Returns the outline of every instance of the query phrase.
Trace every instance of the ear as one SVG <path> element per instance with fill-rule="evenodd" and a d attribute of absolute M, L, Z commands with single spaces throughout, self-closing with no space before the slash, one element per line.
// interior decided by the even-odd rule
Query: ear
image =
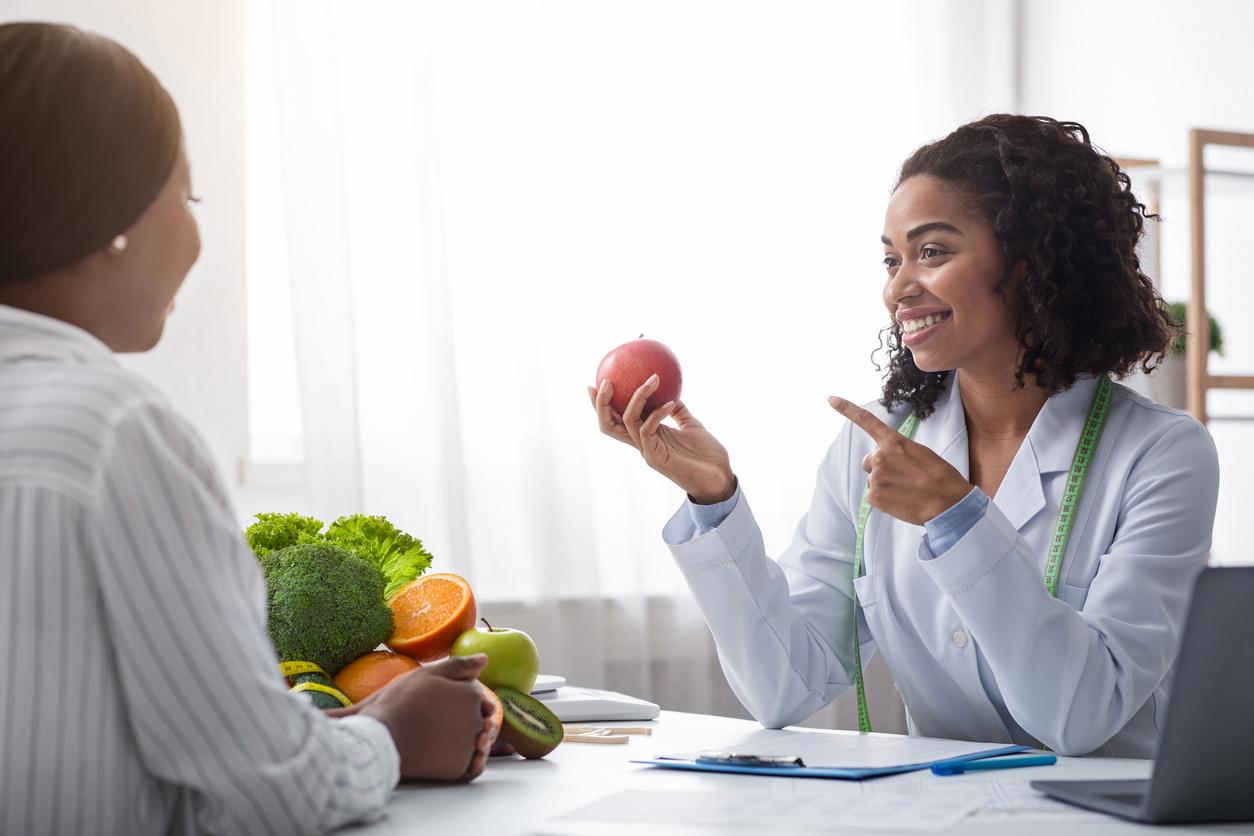
<path fill-rule="evenodd" d="M 1010 269 L 1006 277 L 1006 285 L 1017 290 L 1024 283 L 1026 276 L 1026 263 L 1021 259 Z"/>

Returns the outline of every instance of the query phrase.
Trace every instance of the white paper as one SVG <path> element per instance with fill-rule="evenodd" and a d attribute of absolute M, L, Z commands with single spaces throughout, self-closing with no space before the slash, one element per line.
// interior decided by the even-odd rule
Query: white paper
<path fill-rule="evenodd" d="M 927 772 L 898 775 L 861 783 L 866 793 L 929 795 L 942 793 L 955 797 L 963 797 L 978 802 L 979 808 L 974 817 L 981 821 L 1005 821 L 1007 826 L 1031 820 L 1058 821 L 1062 819 L 1103 818 L 1102 814 L 1095 813 L 1055 800 L 1030 787 L 1030 780 L 1010 777 L 988 777 L 976 774 L 938 778 Z"/>
<path fill-rule="evenodd" d="M 559 820 L 594 821 L 651 825 L 684 825 L 714 827 L 719 829 L 746 828 L 758 832 L 795 832 L 799 830 L 831 831 L 834 827 L 851 831 L 884 830 L 933 833 L 946 831 L 979 808 L 980 802 L 972 797 L 949 797 L 943 794 L 870 793 L 796 794 L 693 791 L 627 790 L 564 814 Z"/>
<path fill-rule="evenodd" d="M 703 751 L 778 756 L 800 756 L 807 767 L 850 768 L 879 768 L 931 762 L 953 758 L 993 749 L 1004 748 L 1007 744 L 971 742 L 880 734 L 847 734 L 816 731 L 762 729 L 733 739 L 715 742 L 699 751 L 664 755 L 668 758 L 695 760 Z"/>

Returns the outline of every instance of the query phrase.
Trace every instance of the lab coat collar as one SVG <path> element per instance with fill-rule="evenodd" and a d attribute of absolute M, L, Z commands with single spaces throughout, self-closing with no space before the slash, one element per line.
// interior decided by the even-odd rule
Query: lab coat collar
<path fill-rule="evenodd" d="M 1070 469 L 1076 448 L 1098 384 L 1098 376 L 1082 376 L 1068 389 L 1053 396 L 1047 401 L 1031 427 L 1027 439 L 1034 451 L 1040 473 L 1066 471 Z"/>
<path fill-rule="evenodd" d="M 1051 397 L 1039 413 L 1017 453 L 993 500 L 997 506 L 1016 529 L 1020 529 L 1046 505 L 1042 481 L 1043 474 L 1069 470 L 1076 445 L 1097 384 L 1097 377 L 1087 376 L 1081 378 L 1070 388 Z M 969 480 L 969 445 L 959 383 L 955 373 L 945 392 L 938 398 L 934 414 L 921 424 L 916 440 L 932 449 Z"/>
<path fill-rule="evenodd" d="M 964 478 L 969 478 L 969 456 L 965 414 L 955 375 L 951 373 L 948 384 L 935 403 L 933 414 L 920 424 L 915 440 L 933 450 L 961 473 Z"/>
<path fill-rule="evenodd" d="M 111 350 L 101 341 L 89 332 L 61 320 L 6 305 L 0 305 L 0 364 L 25 359 L 57 360 L 82 363 L 117 363 Z"/>

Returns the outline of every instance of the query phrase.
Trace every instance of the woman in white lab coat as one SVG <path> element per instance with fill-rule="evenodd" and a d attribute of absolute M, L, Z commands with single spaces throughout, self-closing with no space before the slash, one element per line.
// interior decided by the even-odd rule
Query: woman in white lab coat
<path fill-rule="evenodd" d="M 687 491 L 688 500 L 662 532 L 713 632 L 728 681 L 747 708 L 768 728 L 799 722 L 860 682 L 863 661 L 881 651 L 905 704 L 912 734 L 1046 746 L 1060 753 L 1151 757 L 1172 681 L 1171 675 L 1192 581 L 1207 560 L 1217 496 L 1219 467 L 1211 437 L 1194 418 L 1143 398 L 1111 380 L 1161 358 L 1175 330 L 1135 253 L 1146 214 L 1117 165 L 1091 145 L 1083 126 L 1041 118 L 994 114 L 919 149 L 905 162 L 886 213 L 883 236 L 889 360 L 881 400 L 863 409 L 833 396 L 829 404 L 848 419 L 821 463 L 810 508 L 784 553 L 772 561 L 725 449 L 680 402 L 642 414 L 656 376 L 637 390 L 622 417 L 610 412 L 611 386 L 589 391 L 603 432 L 638 449 L 647 463 Z"/>

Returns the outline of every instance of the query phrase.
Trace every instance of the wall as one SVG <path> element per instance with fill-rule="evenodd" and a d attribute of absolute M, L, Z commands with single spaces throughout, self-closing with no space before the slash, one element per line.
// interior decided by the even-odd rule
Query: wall
<path fill-rule="evenodd" d="M 1076 120 L 1089 127 L 1093 140 L 1113 155 L 1161 159 L 1169 170 L 1187 164 L 1187 132 L 1192 126 L 1254 132 L 1254 98 L 1247 94 L 1249 79 L 1254 77 L 1254 56 L 1247 44 L 1254 27 L 1254 4 L 1233 0 L 1103 0 L 1022 0 L 1019 111 Z M 1236 312 L 1254 303 L 1248 272 L 1246 218 L 1254 207 L 1254 181 L 1214 181 L 1208 201 L 1207 306 L 1226 329 L 1227 358 L 1212 358 L 1212 371 L 1249 374 L 1254 370 L 1254 329 L 1243 328 Z M 1220 452 L 1222 480 L 1212 560 L 1219 563 L 1254 562 L 1254 550 L 1246 546 L 1243 520 L 1254 492 L 1254 477 L 1247 466 L 1254 451 L 1254 420 L 1219 421 L 1209 425 Z M 1165 178 L 1162 209 L 1162 285 L 1168 298 L 1187 298 L 1190 276 L 1186 176 L 1177 172 Z M 1254 416 L 1254 393 L 1220 393 L 1210 395 L 1211 414 Z M 1208 159 L 1208 163 L 1254 171 L 1254 151 Z"/>
<path fill-rule="evenodd" d="M 246 341 L 244 315 L 244 193 L 242 0 L 222 0 L 168 3 L 155 0 L 111 0 L 107 3 L 84 0 L 0 0 L 0 22 L 35 20 L 67 23 L 114 38 L 135 53 L 163 82 L 179 106 L 192 168 L 193 189 L 204 201 L 196 208 L 203 242 L 201 258 L 187 279 L 161 344 L 149 354 L 123 357 L 124 364 L 154 381 L 205 436 L 228 481 L 233 483 L 247 448 Z"/>

